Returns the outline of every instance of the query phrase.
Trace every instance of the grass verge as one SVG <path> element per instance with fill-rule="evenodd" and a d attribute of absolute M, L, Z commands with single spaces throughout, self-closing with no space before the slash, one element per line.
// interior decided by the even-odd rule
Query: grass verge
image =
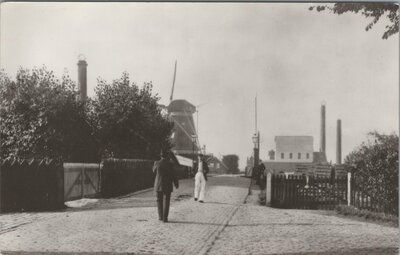
<path fill-rule="evenodd" d="M 397 216 L 388 214 L 369 211 L 367 210 L 359 209 L 353 206 L 343 205 L 337 205 L 335 208 L 335 212 L 341 215 L 348 216 L 358 217 L 365 220 L 378 222 L 382 223 L 386 223 L 392 226 L 399 227 L 399 219 Z"/>

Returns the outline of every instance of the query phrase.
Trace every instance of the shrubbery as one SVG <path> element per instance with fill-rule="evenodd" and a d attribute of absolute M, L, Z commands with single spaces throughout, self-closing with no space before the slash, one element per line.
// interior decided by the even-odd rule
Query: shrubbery
<path fill-rule="evenodd" d="M 398 215 L 398 196 L 399 192 L 398 187 L 399 172 L 398 165 L 398 159 L 399 137 L 395 134 L 386 135 L 373 132 L 368 135 L 369 139 L 346 157 L 345 163 L 353 166 L 353 174 L 355 183 L 363 192 L 371 197 L 381 205 L 386 213 Z"/>
<path fill-rule="evenodd" d="M 353 206 L 342 205 L 338 205 L 335 207 L 335 211 L 340 214 L 348 216 L 356 216 L 371 220 L 379 221 L 384 222 L 389 222 L 394 225 L 398 226 L 398 217 L 391 215 L 383 213 L 372 212 L 367 210 L 361 210 Z"/>

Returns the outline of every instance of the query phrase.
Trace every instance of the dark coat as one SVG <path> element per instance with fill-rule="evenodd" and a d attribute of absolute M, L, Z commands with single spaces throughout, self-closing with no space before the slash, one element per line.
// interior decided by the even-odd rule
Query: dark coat
<path fill-rule="evenodd" d="M 175 184 L 175 187 L 178 187 L 178 180 L 174 170 L 173 164 L 171 163 L 169 159 L 165 158 L 163 158 L 160 160 L 155 162 L 153 167 L 153 171 L 156 175 L 154 185 L 154 191 L 159 192 L 169 193 L 173 191 L 173 184 Z"/>
<path fill-rule="evenodd" d="M 206 181 L 207 181 L 207 174 L 209 173 L 209 169 L 208 164 L 204 161 L 202 161 L 203 167 L 203 174 Z M 197 173 L 198 169 L 198 162 L 196 162 L 194 168 L 194 172 Z"/>

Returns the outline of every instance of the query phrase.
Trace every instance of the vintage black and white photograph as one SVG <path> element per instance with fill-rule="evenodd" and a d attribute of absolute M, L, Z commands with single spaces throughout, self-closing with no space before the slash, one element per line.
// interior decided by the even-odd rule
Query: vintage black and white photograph
<path fill-rule="evenodd" d="M 0 4 L 0 254 L 17 255 L 107 255 L 111 254 L 198 255 L 271 254 L 294 255 L 362 255 L 399 254 L 399 4 L 395 2 L 78 2 L 11 2 Z"/>

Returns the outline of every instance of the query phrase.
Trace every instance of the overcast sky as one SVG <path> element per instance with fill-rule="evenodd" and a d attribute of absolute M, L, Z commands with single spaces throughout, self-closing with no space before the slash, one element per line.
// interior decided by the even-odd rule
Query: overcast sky
<path fill-rule="evenodd" d="M 274 135 L 312 135 L 314 139 L 314 150 L 319 151 L 320 115 L 320 103 L 326 100 L 327 130 L 327 158 L 335 163 L 336 121 L 339 117 L 342 121 L 343 158 L 364 140 L 368 131 L 377 130 L 385 133 L 398 132 L 399 39 L 398 34 L 386 40 L 381 39 L 386 23 L 380 22 L 369 33 L 364 30 L 369 21 L 360 15 L 348 14 L 338 16 L 324 12 L 308 11 L 310 4 L 300 3 L 2 3 L 1 8 L 1 68 L 14 77 L 19 67 L 30 68 L 45 65 L 60 77 L 66 68 L 73 79 L 77 80 L 77 63 L 79 54 L 84 54 L 88 63 L 88 95 L 93 97 L 97 76 L 110 81 L 119 77 L 126 70 L 139 85 L 146 81 L 152 81 L 156 92 L 162 97 L 161 103 L 168 105 L 173 76 L 174 63 L 177 58 L 178 64 L 174 99 L 185 99 L 199 107 L 199 136 L 201 144 L 206 144 L 208 151 L 216 155 L 239 154 L 241 168 L 252 153 L 252 136 L 254 132 L 254 96 L 258 95 L 258 128 L 261 134 L 261 158 L 266 159 L 268 150 L 275 148 Z"/>

